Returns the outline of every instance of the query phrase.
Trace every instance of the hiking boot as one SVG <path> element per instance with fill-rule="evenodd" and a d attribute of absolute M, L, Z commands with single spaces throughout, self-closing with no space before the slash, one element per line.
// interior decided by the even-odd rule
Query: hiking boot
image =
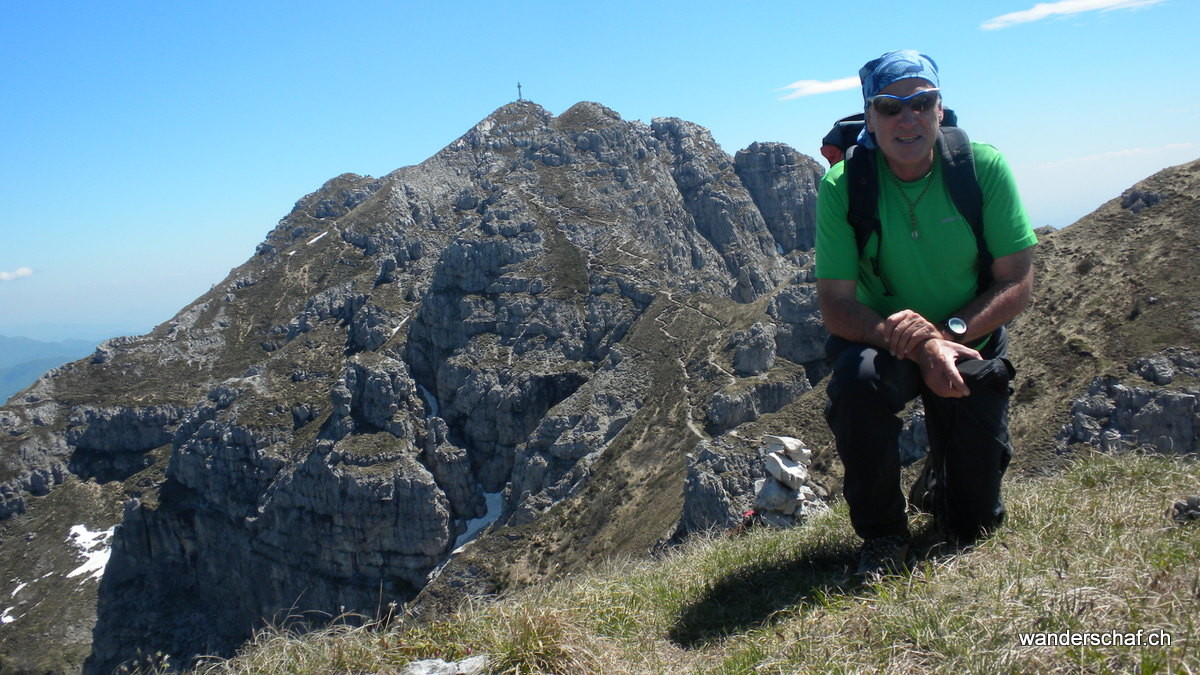
<path fill-rule="evenodd" d="M 909 538 L 902 535 L 889 535 L 865 540 L 860 550 L 858 564 L 855 575 L 864 579 L 880 578 L 884 576 L 903 573 L 908 567 Z"/>

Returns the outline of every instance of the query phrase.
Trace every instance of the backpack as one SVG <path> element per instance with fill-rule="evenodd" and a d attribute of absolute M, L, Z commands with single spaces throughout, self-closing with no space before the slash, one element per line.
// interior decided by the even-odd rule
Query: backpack
<path fill-rule="evenodd" d="M 988 250 L 983 230 L 983 196 L 975 172 L 973 153 L 967 134 L 959 128 L 953 111 L 946 109 L 936 146 L 941 155 L 945 181 L 954 205 L 971 226 L 978 249 L 978 287 L 980 291 L 990 286 L 992 280 L 991 269 L 993 258 Z M 859 256 L 864 254 L 867 242 L 872 233 L 877 233 L 877 242 L 882 246 L 882 233 L 878 213 L 878 178 L 873 150 L 857 145 L 857 137 L 864 124 L 862 113 L 840 119 L 822 141 L 845 149 L 845 170 L 849 183 L 849 205 L 847 220 L 854 229 Z M 875 256 L 870 259 L 874 273 L 881 278 L 877 251 Z"/>

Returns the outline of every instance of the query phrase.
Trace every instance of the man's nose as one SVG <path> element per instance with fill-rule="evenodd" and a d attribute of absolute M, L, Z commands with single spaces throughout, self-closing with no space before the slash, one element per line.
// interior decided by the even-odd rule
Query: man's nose
<path fill-rule="evenodd" d="M 901 106 L 901 111 L 899 114 L 899 121 L 902 125 L 911 126 L 918 123 L 923 113 L 915 111 L 908 105 Z"/>

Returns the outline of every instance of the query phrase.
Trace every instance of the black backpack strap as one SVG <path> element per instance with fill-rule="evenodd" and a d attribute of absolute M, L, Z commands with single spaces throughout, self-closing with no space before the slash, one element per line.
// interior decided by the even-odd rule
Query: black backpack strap
<path fill-rule="evenodd" d="M 876 254 L 870 258 L 873 272 L 881 280 L 886 295 L 892 295 L 891 290 L 882 274 L 879 263 L 879 251 L 882 245 L 882 229 L 878 214 L 878 174 L 876 167 L 875 151 L 871 150 L 860 145 L 856 145 L 849 148 L 846 155 L 844 170 L 848 180 L 848 205 L 847 220 L 854 230 L 859 259 L 863 256 L 871 233 L 877 234 Z"/>
<path fill-rule="evenodd" d="M 875 151 L 855 144 L 846 153 L 846 163 L 847 191 L 851 207 L 846 209 L 846 219 L 854 229 L 854 241 L 858 246 L 858 257 L 862 258 L 872 231 L 875 235 L 875 255 L 870 257 L 871 269 L 883 285 L 883 294 L 890 295 L 892 291 L 880 268 L 880 250 L 883 245 L 883 228 L 880 224 L 880 178 L 875 168 Z"/>
<path fill-rule="evenodd" d="M 875 163 L 874 152 L 860 145 L 849 147 L 845 160 L 845 172 L 848 177 L 848 207 L 847 220 L 854 230 L 859 256 L 863 255 L 868 240 L 872 232 L 880 233 L 881 227 L 878 215 L 878 179 Z"/>
<path fill-rule="evenodd" d="M 941 153 L 945 184 L 956 207 L 968 222 L 976 239 L 978 255 L 979 292 L 991 285 L 992 279 L 991 267 L 993 259 L 987 246 L 984 234 L 983 209 L 983 195 L 976 176 L 973 153 L 969 139 L 961 127 L 943 126 L 940 130 L 938 144 Z"/>

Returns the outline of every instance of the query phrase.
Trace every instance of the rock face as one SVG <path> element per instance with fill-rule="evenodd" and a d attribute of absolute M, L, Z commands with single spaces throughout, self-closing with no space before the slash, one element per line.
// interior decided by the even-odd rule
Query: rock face
<path fill-rule="evenodd" d="M 586 488 L 611 447 L 631 447 L 624 435 L 639 414 L 671 414 L 685 434 L 698 433 L 692 409 L 711 399 L 708 423 L 718 433 L 785 404 L 810 388 L 800 360 L 817 360 L 818 333 L 809 269 L 818 164 L 779 144 L 757 144 L 731 160 L 702 127 L 674 118 L 629 123 L 604 106 L 582 102 L 556 117 L 529 101 L 502 107 L 426 162 L 377 178 L 343 174 L 297 202 L 242 267 L 150 335 L 106 341 L 91 358 L 55 370 L 0 410 L 0 518 L 25 513 L 38 498 L 73 480 L 117 486 L 126 500 L 98 597 L 98 616 L 87 672 L 106 672 L 140 653 L 164 652 L 184 660 L 196 654 L 228 653 L 264 622 L 301 614 L 374 613 L 379 606 L 410 599 L 449 556 L 469 520 L 487 517 L 512 527 L 537 522 L 548 510 Z M 746 322 L 712 306 L 758 307 Z M 655 387 L 682 376 L 669 406 Z M 730 368 L 746 379 L 715 396 Z M 700 325 L 711 347 L 683 337 Z M 488 513 L 488 495 L 500 495 L 501 513 Z"/>
<path fill-rule="evenodd" d="M 769 380 L 753 381 L 748 384 L 737 383 L 733 386 L 715 393 L 705 410 L 707 421 L 706 427 L 712 435 L 717 436 L 744 423 L 756 420 L 763 414 L 778 411 L 812 388 L 805 376 L 776 381 Z"/>
<path fill-rule="evenodd" d="M 684 493 L 685 497 L 680 529 L 686 532 L 702 532 L 712 530 L 728 530 L 740 524 L 743 514 L 753 506 L 755 481 L 765 476 L 765 466 L 757 457 L 736 451 L 727 444 L 716 441 L 700 441 L 688 459 L 688 470 Z"/>
<path fill-rule="evenodd" d="M 735 157 L 735 170 L 758 205 L 761 213 L 780 248 L 781 253 L 789 253 L 795 250 L 809 251 L 814 247 L 816 230 L 815 205 L 817 185 L 824 171 L 816 161 L 781 143 L 753 143 L 747 148 L 738 152 Z"/>
<path fill-rule="evenodd" d="M 761 322 L 757 322 L 747 331 L 740 331 L 731 336 L 729 347 L 734 350 L 733 363 L 734 371 L 740 376 L 758 375 L 766 372 L 774 365 L 777 349 L 775 340 L 776 330 L 773 324 L 765 326 Z"/>
<path fill-rule="evenodd" d="M 1144 385 L 1128 384 L 1112 376 L 1095 378 L 1085 395 L 1076 399 L 1071 407 L 1071 422 L 1060 431 L 1058 439 L 1063 445 L 1086 444 L 1106 452 L 1118 452 L 1144 448 L 1156 452 L 1171 454 L 1184 454 L 1200 452 L 1200 387 L 1195 383 L 1200 374 L 1200 353 L 1187 349 L 1172 349 L 1134 361 L 1128 369 L 1139 376 Z M 1183 386 L 1173 386 L 1178 375 L 1193 383 Z"/>
<path fill-rule="evenodd" d="M 829 368 L 825 362 L 825 342 L 828 335 L 821 320 L 815 286 L 815 278 L 808 276 L 783 288 L 771 298 L 766 313 L 773 319 L 775 326 L 776 355 L 803 365 L 808 373 L 810 381 L 814 383 L 826 374 Z"/>

